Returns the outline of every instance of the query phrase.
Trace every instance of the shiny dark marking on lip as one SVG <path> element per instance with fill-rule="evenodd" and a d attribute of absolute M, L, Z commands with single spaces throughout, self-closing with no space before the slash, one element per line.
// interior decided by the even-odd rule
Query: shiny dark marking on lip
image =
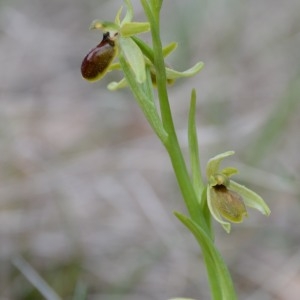
<path fill-rule="evenodd" d="M 82 62 L 81 69 L 81 73 L 84 78 L 90 81 L 95 81 L 100 79 L 104 76 L 105 72 L 111 63 L 114 58 L 116 54 L 116 50 L 115 43 L 110 37 L 109 32 L 103 34 L 103 38 L 101 42 L 94 48 L 90 50 L 88 54 L 85 57 Z"/>

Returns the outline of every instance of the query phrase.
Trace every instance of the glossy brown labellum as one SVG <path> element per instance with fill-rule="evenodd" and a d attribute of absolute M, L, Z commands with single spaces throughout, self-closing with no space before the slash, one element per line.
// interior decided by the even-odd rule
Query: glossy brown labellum
<path fill-rule="evenodd" d="M 81 67 L 82 76 L 86 79 L 90 81 L 95 81 L 101 79 L 105 74 L 107 69 L 116 55 L 116 51 L 115 42 L 111 40 L 108 32 L 103 34 L 103 38 L 99 45 L 94 48 L 87 54 L 83 60 Z"/>

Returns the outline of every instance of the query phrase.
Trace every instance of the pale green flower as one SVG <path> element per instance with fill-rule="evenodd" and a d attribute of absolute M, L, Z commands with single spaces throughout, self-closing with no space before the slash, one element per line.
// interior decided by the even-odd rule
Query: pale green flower
<path fill-rule="evenodd" d="M 231 224 L 223 219 L 225 219 L 234 223 L 240 223 L 248 214 L 246 208 L 246 206 L 254 208 L 258 210 L 263 214 L 268 216 L 270 213 L 270 209 L 261 197 L 251 190 L 229 179 L 232 175 L 237 173 L 237 169 L 233 168 L 227 168 L 220 170 L 220 165 L 223 159 L 235 153 L 232 151 L 228 151 L 214 157 L 208 161 L 206 172 L 208 181 L 207 194 L 207 200 L 208 206 L 212 215 L 223 227 L 228 233 L 230 232 Z"/>

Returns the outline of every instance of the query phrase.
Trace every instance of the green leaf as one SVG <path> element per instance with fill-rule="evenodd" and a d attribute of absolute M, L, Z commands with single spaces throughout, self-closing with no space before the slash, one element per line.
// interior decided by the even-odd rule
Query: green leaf
<path fill-rule="evenodd" d="M 136 80 L 138 83 L 142 83 L 146 80 L 145 63 L 144 57 L 140 49 L 131 38 L 126 38 L 120 37 L 120 41 L 119 41 L 122 52 L 128 64 L 131 68 L 134 74 L 135 74 Z"/>
<path fill-rule="evenodd" d="M 132 92 L 143 112 L 146 118 L 153 129 L 164 145 L 168 140 L 168 134 L 165 130 L 162 123 L 156 107 L 152 100 L 148 98 L 143 88 L 143 85 L 138 83 L 132 69 L 129 66 L 121 52 L 119 58 L 120 64 L 123 70 L 126 79 Z"/>
<path fill-rule="evenodd" d="M 152 48 L 142 40 L 135 36 L 131 36 L 132 40 L 136 43 L 146 57 L 150 60 L 153 65 L 154 63 L 154 54 Z"/>
<path fill-rule="evenodd" d="M 245 205 L 254 208 L 258 210 L 263 214 L 267 216 L 270 215 L 271 212 L 268 206 L 262 198 L 258 194 L 242 185 L 239 184 L 234 181 L 230 180 L 230 189 L 236 192 L 243 198 Z"/>
<path fill-rule="evenodd" d="M 228 270 L 220 254 L 214 244 L 211 238 L 209 238 L 205 231 L 200 227 L 191 219 L 177 212 L 174 212 L 175 216 L 190 230 L 198 242 L 202 249 L 202 253 L 205 261 L 209 278 L 210 286 L 213 300 L 237 300 L 232 281 Z"/>
<path fill-rule="evenodd" d="M 192 91 L 191 98 L 189 115 L 188 124 L 188 134 L 189 148 L 190 160 L 192 175 L 192 179 L 194 188 L 198 199 L 201 200 L 201 196 L 204 186 L 201 175 L 201 169 L 199 157 L 199 153 L 197 133 L 196 122 L 195 118 L 196 112 L 196 92 L 194 88 Z"/>

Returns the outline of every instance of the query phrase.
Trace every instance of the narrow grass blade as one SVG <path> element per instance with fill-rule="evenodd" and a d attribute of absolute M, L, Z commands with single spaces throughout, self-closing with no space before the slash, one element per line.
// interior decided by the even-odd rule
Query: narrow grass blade
<path fill-rule="evenodd" d="M 21 257 L 17 256 L 12 261 L 13 264 L 25 277 L 47 300 L 61 300 L 61 299 L 55 292 L 46 282 L 36 271 L 34 268 Z"/>

